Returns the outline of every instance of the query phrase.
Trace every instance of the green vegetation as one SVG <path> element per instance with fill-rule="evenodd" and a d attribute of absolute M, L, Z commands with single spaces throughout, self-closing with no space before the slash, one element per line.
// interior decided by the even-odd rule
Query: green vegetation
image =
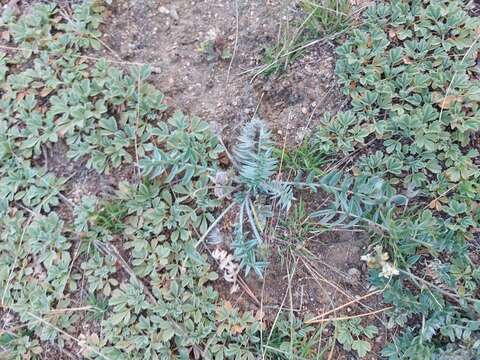
<path fill-rule="evenodd" d="M 371 341 L 382 329 L 368 322 L 372 317 L 334 319 L 329 337 L 326 318 L 317 325 L 280 308 L 273 324 L 267 324 L 262 314 L 239 310 L 212 288 L 218 277 L 210 264 L 224 257 L 235 270 L 262 276 L 268 263 L 264 253 L 278 250 L 285 259 L 311 255 L 307 245 L 312 236 L 328 229 L 362 231 L 369 235 L 370 246 L 363 258 L 367 263 L 371 283 L 383 297 L 389 333 L 381 355 L 389 359 L 480 358 L 480 273 L 474 240 L 479 219 L 479 176 L 476 132 L 480 130 L 477 56 L 479 19 L 469 16 L 463 2 L 442 0 L 420 1 L 395 1 L 373 5 L 365 11 L 363 25 L 353 30 L 343 26 L 347 17 L 331 17 L 325 6 L 348 14 L 345 2 L 301 2 L 310 14 L 304 24 L 314 20 L 324 28 L 347 33 L 346 41 L 338 48 L 337 75 L 351 101 L 351 110 L 333 115 L 327 114 L 313 136 L 297 149 L 286 153 L 276 149 L 266 125 L 258 119 L 246 124 L 231 155 L 203 120 L 176 112 L 167 114 L 162 93 L 149 84 L 149 66 L 134 66 L 127 71 L 87 53 L 102 46 L 99 29 L 104 9 L 100 1 L 76 6 L 69 18 L 54 4 L 34 4 L 25 15 L 4 12 L 0 26 L 13 45 L 0 54 L 0 294 L 1 306 L 0 357 L 10 359 L 44 359 L 46 347 L 51 346 L 68 353 L 72 349 L 87 358 L 104 359 L 311 359 L 331 358 L 336 344 L 362 358 L 371 354 Z M 73 200 L 66 195 L 77 187 L 77 172 L 64 179 L 50 163 L 54 156 L 70 160 L 115 183 L 114 193 L 86 191 Z M 208 256 L 203 247 L 229 212 L 234 212 L 232 255 Z M 278 221 L 275 247 L 264 242 L 270 220 Z M 326 201 L 313 211 L 307 198 L 318 191 Z M 278 174 L 280 162 L 294 180 L 285 182 Z M 228 155 L 232 166 L 228 169 L 219 159 Z M 58 146 L 68 149 L 59 155 Z M 129 170 L 120 179 L 120 170 Z"/>
<path fill-rule="evenodd" d="M 97 39 L 101 7 L 77 6 L 72 19 L 64 19 L 55 5 L 35 5 L 29 14 L 19 18 L 4 16 L 5 26 L 21 50 L 1 54 L 2 108 L 0 150 L 1 199 L 0 284 L 2 317 L 12 316 L 16 323 L 24 324 L 16 331 L 5 331 L 0 334 L 1 358 L 35 358 L 43 354 L 42 343 L 53 341 L 61 348 L 69 341 L 87 357 L 111 359 L 187 358 L 192 354 L 198 358 L 253 358 L 251 350 L 258 341 L 259 322 L 249 313 L 239 314 L 230 307 L 225 308 L 210 284 L 217 277 L 203 257 L 196 252 L 194 239 L 207 230 L 221 201 L 213 195 L 213 176 L 218 168 L 217 157 L 223 150 L 205 122 L 176 113 L 164 122 L 162 94 L 146 82 L 149 74 L 149 67 L 133 67 L 127 74 L 104 60 L 94 60 L 81 54 L 80 50 L 99 46 Z M 75 174 L 69 179 L 58 178 L 48 167 L 46 155 L 59 141 L 68 145 L 67 158 L 78 160 L 100 173 L 113 173 L 120 167 L 130 166 L 138 172 L 129 182 L 121 182 L 115 194 L 106 200 L 84 195 L 79 203 L 70 202 L 61 192 L 75 184 Z M 74 220 L 62 219 L 57 209 L 61 202 L 72 209 Z M 103 331 L 77 331 L 85 321 L 96 321 Z"/>
<path fill-rule="evenodd" d="M 162 94 L 147 82 L 150 71 L 147 66 L 134 66 L 126 73 L 106 60 L 84 55 L 84 51 L 101 47 L 98 29 L 103 8 L 97 4 L 76 6 L 72 18 L 64 17 L 60 8 L 52 4 L 35 4 L 27 14 L 18 17 L 5 13 L 2 26 L 10 35 L 17 48 L 1 54 L 0 173 L 1 177 L 0 230 L 0 281 L 1 313 L 5 320 L 0 337 L 0 356 L 8 359 L 43 358 L 49 342 L 62 351 L 73 348 L 87 358 L 112 359 L 186 359 L 192 357 L 206 359 L 254 359 L 260 348 L 262 323 L 249 312 L 242 313 L 220 298 L 211 285 L 218 277 L 206 260 L 196 249 L 211 229 L 218 211 L 232 192 L 236 201 L 229 203 L 240 207 L 234 253 L 247 272 L 252 268 L 261 276 L 265 262 L 255 260 L 262 227 L 261 217 L 268 215 L 268 200 L 276 199 L 287 209 L 293 196 L 289 187 L 271 180 L 277 166 L 268 132 L 260 121 L 246 127 L 235 152 L 235 170 L 231 179 L 219 166 L 218 157 L 224 150 L 205 122 L 177 112 L 167 119 Z M 49 165 L 50 155 L 68 158 L 107 176 L 116 177 L 120 168 L 131 168 L 132 176 L 118 183 L 115 194 L 99 198 L 86 192 L 75 203 L 63 194 L 76 186 L 76 173 L 62 179 Z M 303 330 L 303 323 L 295 318 L 297 331 L 313 332 L 313 326 Z M 287 328 L 290 320 L 282 319 L 278 322 L 279 329 Z M 57 143 L 68 148 L 63 154 L 56 153 Z M 67 206 L 72 218 L 58 210 Z M 264 352 L 267 356 L 276 349 L 274 344 Z M 287 341 L 285 333 L 274 338 Z"/>
<path fill-rule="evenodd" d="M 480 21 L 469 16 L 461 1 L 393 1 L 387 4 L 381 3 L 366 10 L 362 27 L 349 32 L 347 41 L 337 48 L 338 59 L 336 71 L 346 94 L 351 97 L 351 111 L 337 115 L 316 133 L 312 142 L 327 154 L 337 151 L 354 159 L 351 172 L 354 179 L 342 184 L 330 209 L 337 212 L 338 218 L 322 218 L 338 226 L 355 227 L 363 223 L 371 236 L 371 244 L 377 246 L 377 255 L 366 255 L 373 284 L 383 290 L 384 301 L 394 306 L 390 313 L 389 328 L 402 327 L 402 331 L 381 354 L 391 359 L 427 359 L 464 354 L 477 359 L 480 350 L 479 293 L 480 271 L 468 254 L 479 251 L 470 241 L 474 239 L 474 231 L 478 226 L 478 151 L 475 147 L 475 134 L 480 128 L 476 59 L 479 47 L 477 31 Z M 361 185 L 349 195 L 345 191 L 358 181 Z M 375 180 L 379 181 L 363 187 L 361 179 Z M 372 196 L 364 191 L 381 191 L 383 186 L 385 192 Z M 392 202 L 401 206 L 392 207 Z"/>
<path fill-rule="evenodd" d="M 342 345 L 345 350 L 349 351 L 353 349 L 357 352 L 358 356 L 362 358 L 371 350 L 371 346 L 369 342 L 361 339 L 364 337 L 371 340 L 378 332 L 377 326 L 369 325 L 365 327 L 361 325 L 361 319 L 356 318 L 349 320 L 336 322 L 337 341 Z"/>
<path fill-rule="evenodd" d="M 256 76 L 261 74 L 268 76 L 285 72 L 290 64 L 302 56 L 308 46 L 317 41 L 320 35 L 324 41 L 333 39 L 352 26 L 351 8 L 351 4 L 349 0 L 301 0 L 298 5 L 301 10 L 307 15 L 302 21 L 292 20 L 287 20 L 286 24 L 280 27 L 279 34 L 276 44 L 265 48 L 263 60 L 264 64 L 256 74 Z"/>
<path fill-rule="evenodd" d="M 327 114 L 318 130 L 300 148 L 286 152 L 284 165 L 296 175 L 306 168 L 308 173 L 322 176 L 320 183 L 329 185 L 321 188 L 333 195 L 332 202 L 328 207 L 309 214 L 308 221 L 315 219 L 326 227 L 354 229 L 363 229 L 370 234 L 371 252 L 364 257 L 370 269 L 370 282 L 382 291 L 385 303 L 393 305 L 387 328 L 402 330 L 381 353 L 389 359 L 425 359 L 464 356 L 477 359 L 480 350 L 479 293 L 478 246 L 474 243 L 480 217 L 478 210 L 479 169 L 476 133 L 480 130 L 478 73 L 477 60 L 479 47 L 478 34 L 479 19 L 468 15 L 465 5 L 459 1 L 394 1 L 369 7 L 359 28 L 347 31 L 347 39 L 337 49 L 336 72 L 346 94 L 351 98 L 351 110 L 331 116 Z M 348 158 L 349 173 L 334 173 L 330 170 L 345 163 Z M 351 345 L 351 341 L 336 339 L 341 343 Z M 316 158 L 319 164 L 310 169 Z"/>
<path fill-rule="evenodd" d="M 351 20 L 350 16 L 352 11 L 352 6 L 350 1 L 346 0 L 300 0 L 300 6 L 305 13 L 309 14 L 306 23 L 306 28 L 314 34 L 332 34 L 343 31 L 349 27 Z"/>
<path fill-rule="evenodd" d="M 304 24 L 302 24 L 292 30 L 288 22 L 287 25 L 279 30 L 279 37 L 275 45 L 265 47 L 263 60 L 264 64 L 257 74 L 257 75 L 262 74 L 268 76 L 285 72 L 290 64 L 291 64 L 303 54 L 301 47 L 307 43 L 309 39 L 304 36 Z"/>
<path fill-rule="evenodd" d="M 286 250 L 293 253 L 297 252 L 303 255 L 306 251 L 306 246 L 309 240 L 315 237 L 315 234 L 319 232 L 315 222 L 310 217 L 304 200 L 301 197 L 290 212 L 289 216 L 281 220 L 279 229 L 277 232 L 280 242 L 280 254 Z M 282 260 L 287 258 L 286 254 L 283 254 Z"/>
<path fill-rule="evenodd" d="M 268 340 L 264 347 L 266 354 L 265 358 L 269 360 L 313 359 L 311 360 L 323 359 L 331 349 L 332 345 L 332 340 L 325 345 L 324 344 L 325 339 L 322 333 L 325 329 L 325 327 L 306 326 L 301 320 L 291 316 L 289 319 L 282 315 L 275 327 L 273 328 Z"/>

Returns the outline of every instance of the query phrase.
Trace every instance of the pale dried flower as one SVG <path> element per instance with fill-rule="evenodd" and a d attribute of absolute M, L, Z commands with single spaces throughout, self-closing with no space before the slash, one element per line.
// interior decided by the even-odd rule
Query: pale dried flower
<path fill-rule="evenodd" d="M 236 292 L 239 288 L 237 284 L 237 275 L 239 271 L 239 265 L 234 262 L 233 256 L 226 251 L 218 248 L 212 252 L 212 256 L 219 264 L 219 270 L 223 271 L 223 278 L 228 282 L 233 284 L 230 291 L 232 293 Z"/>
<path fill-rule="evenodd" d="M 219 227 L 214 227 L 208 236 L 207 239 L 207 243 L 210 245 L 218 245 L 223 243 L 224 242 L 224 238 L 223 233 L 217 228 Z"/>
<path fill-rule="evenodd" d="M 229 186 L 231 182 L 231 178 L 228 172 L 224 171 L 217 171 L 214 178 L 215 187 L 214 188 L 214 193 L 217 198 L 222 198 L 228 195 L 228 186 Z"/>
<path fill-rule="evenodd" d="M 381 246 L 376 246 L 374 254 L 368 254 L 361 256 L 361 260 L 367 262 L 368 268 L 382 268 L 380 275 L 386 278 L 390 278 L 393 276 L 399 275 L 399 271 L 392 263 L 388 262 L 389 257 L 388 253 L 384 252 Z"/>
<path fill-rule="evenodd" d="M 395 266 L 388 262 L 387 262 L 383 265 L 382 269 L 382 273 L 381 271 L 380 276 L 387 278 L 390 278 L 394 276 L 399 275 L 399 271 Z"/>

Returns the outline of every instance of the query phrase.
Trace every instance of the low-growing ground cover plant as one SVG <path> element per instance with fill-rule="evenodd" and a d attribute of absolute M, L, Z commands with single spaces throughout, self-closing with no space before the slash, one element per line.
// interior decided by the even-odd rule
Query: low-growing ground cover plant
<path fill-rule="evenodd" d="M 99 47 L 98 32 L 102 8 L 98 3 L 77 5 L 71 17 L 54 4 L 36 4 L 19 17 L 4 12 L 1 25 L 17 48 L 7 48 L 1 55 L 0 173 L 1 177 L 0 236 L 0 288 L 2 323 L 5 330 L 0 333 L 1 358 L 43 358 L 47 344 L 54 343 L 61 351 L 75 350 L 81 357 L 111 359 L 233 358 L 254 359 L 253 350 L 259 341 L 260 322 L 250 313 L 240 313 L 221 300 L 210 284 L 218 277 L 206 260 L 195 249 L 195 242 L 214 220 L 214 213 L 221 202 L 214 194 L 214 176 L 219 169 L 218 158 L 223 149 L 205 122 L 177 112 L 167 118 L 164 113 L 163 95 L 146 81 L 150 72 L 148 66 L 135 66 L 126 72 L 107 61 L 86 55 L 81 51 Z M 73 201 L 64 194 L 77 185 L 75 174 L 61 177 L 51 165 L 54 156 L 71 160 L 106 176 L 118 177 L 120 168 L 131 168 L 131 174 L 121 182 L 115 181 L 115 191 L 107 197 L 88 193 Z M 62 144 L 68 149 L 60 155 L 54 152 Z M 67 213 L 59 211 L 62 206 L 68 209 Z"/>
<path fill-rule="evenodd" d="M 473 359 L 479 356 L 480 347 L 478 246 L 476 242 L 478 223 L 478 164 L 477 133 L 480 128 L 478 86 L 478 18 L 469 16 L 465 3 L 458 1 L 398 1 L 374 4 L 365 11 L 363 25 L 349 32 L 344 43 L 337 48 L 338 57 L 336 71 L 346 93 L 351 99 L 351 110 L 327 118 L 310 141 L 312 147 L 323 150 L 323 156 L 333 156 L 338 152 L 353 159 L 349 171 L 354 178 L 378 179 L 390 192 L 398 194 L 394 199 L 402 207 L 378 206 L 362 209 L 355 197 L 336 194 L 333 210 L 346 217 L 332 220 L 335 226 L 355 227 L 361 223 L 365 225 L 377 250 L 365 256 L 370 270 L 372 284 L 383 290 L 384 302 L 393 305 L 388 326 L 398 333 L 381 354 L 391 359 L 418 359 L 451 358 L 460 354 Z"/>
<path fill-rule="evenodd" d="M 365 327 L 361 325 L 361 319 L 356 318 L 350 320 L 338 322 L 336 326 L 336 329 L 338 333 L 337 338 L 338 342 L 347 350 L 351 350 L 352 349 L 356 351 L 359 357 L 363 357 L 371 350 L 371 346 L 369 342 L 361 338 L 364 337 L 368 339 L 373 338 L 378 332 L 377 327 L 373 325 L 369 325 Z"/>

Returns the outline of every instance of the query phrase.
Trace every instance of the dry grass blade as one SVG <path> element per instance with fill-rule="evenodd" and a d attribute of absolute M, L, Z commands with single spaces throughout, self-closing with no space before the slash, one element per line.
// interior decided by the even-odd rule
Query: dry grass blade
<path fill-rule="evenodd" d="M 235 58 L 238 46 L 239 34 L 239 11 L 238 0 L 235 0 L 235 10 L 236 24 L 235 39 L 233 53 L 231 58 L 229 64 L 227 72 L 227 81 L 226 79 L 227 84 L 229 83 L 230 75 L 231 70 L 233 62 Z"/>
<path fill-rule="evenodd" d="M 306 321 L 304 322 L 307 323 L 314 323 L 325 318 L 325 316 L 329 315 L 338 311 L 348 306 L 353 304 L 358 303 L 362 300 L 364 300 L 374 295 L 380 294 L 385 290 L 383 289 L 379 290 L 377 290 L 362 296 L 356 299 L 350 301 L 346 303 L 335 308 L 325 312 L 313 318 Z"/>
<path fill-rule="evenodd" d="M 240 285 L 251 299 L 255 302 L 256 305 L 260 306 L 261 304 L 260 300 L 258 299 L 250 288 L 247 284 L 243 278 L 238 275 L 237 278 L 238 281 Z"/>
<path fill-rule="evenodd" d="M 388 306 L 381 309 L 376 310 L 356 315 L 339 317 L 334 318 L 322 319 L 318 319 L 314 321 L 312 321 L 306 322 L 309 324 L 315 324 L 327 322 L 340 321 L 348 320 L 356 318 L 360 318 L 369 316 L 377 314 L 395 308 L 392 306 Z"/>
<path fill-rule="evenodd" d="M 304 258 L 301 259 L 304 265 L 307 269 L 312 275 L 315 281 L 316 281 L 320 284 L 322 283 L 327 284 L 347 298 L 351 299 L 365 308 L 371 311 L 375 310 L 374 309 L 366 303 L 362 302 L 363 299 L 357 299 L 337 285 L 330 281 L 322 275 L 317 271 L 314 268 L 311 264 L 309 264 L 308 260 Z"/>

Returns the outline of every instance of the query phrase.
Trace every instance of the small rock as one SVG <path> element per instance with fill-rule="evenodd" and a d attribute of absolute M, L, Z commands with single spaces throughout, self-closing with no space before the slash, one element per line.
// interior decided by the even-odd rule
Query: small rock
<path fill-rule="evenodd" d="M 172 7 L 170 11 L 170 16 L 171 16 L 173 20 L 177 21 L 179 20 L 179 16 L 175 7 Z"/>
<path fill-rule="evenodd" d="M 122 58 L 126 58 L 130 56 L 132 52 L 132 50 L 130 46 L 130 44 L 126 43 L 122 43 L 120 47 L 120 55 Z"/>
<path fill-rule="evenodd" d="M 168 15 L 170 14 L 170 12 L 166 7 L 162 6 L 158 9 L 160 13 Z"/>
<path fill-rule="evenodd" d="M 360 282 L 361 272 L 356 268 L 351 268 L 347 271 L 347 275 L 345 280 L 346 282 L 347 283 L 351 285 L 355 285 L 359 283 Z"/>
<path fill-rule="evenodd" d="M 152 73 L 156 74 L 160 74 L 161 72 L 161 68 L 157 66 L 153 66 L 151 67 Z"/>

